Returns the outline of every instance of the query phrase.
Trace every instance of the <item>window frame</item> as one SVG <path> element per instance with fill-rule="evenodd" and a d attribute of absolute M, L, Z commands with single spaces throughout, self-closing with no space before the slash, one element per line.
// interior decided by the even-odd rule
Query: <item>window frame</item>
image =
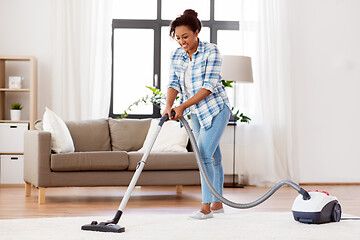
<path fill-rule="evenodd" d="M 121 117 L 121 114 L 113 114 L 113 101 L 114 91 L 113 87 L 114 75 L 114 30 L 118 28 L 147 29 L 154 29 L 154 62 L 153 67 L 154 69 L 153 86 L 161 90 L 161 28 L 169 26 L 172 20 L 165 20 L 161 19 L 162 7 L 162 0 L 157 0 L 157 19 L 113 19 L 112 24 L 112 40 L 111 44 L 112 54 L 111 85 L 111 95 L 110 102 L 109 117 L 114 118 Z M 239 21 L 219 21 L 215 20 L 215 0 L 209 0 L 210 8 L 210 20 L 206 20 L 202 21 L 203 27 L 209 27 L 210 31 L 210 42 L 216 44 L 217 44 L 217 36 L 218 30 L 240 30 L 240 25 Z M 138 119 L 143 118 L 157 118 L 161 117 L 160 108 L 156 106 L 153 106 L 153 114 L 129 114 L 126 118 L 134 118 Z M 157 75 L 157 79 L 155 79 L 155 75 Z"/>

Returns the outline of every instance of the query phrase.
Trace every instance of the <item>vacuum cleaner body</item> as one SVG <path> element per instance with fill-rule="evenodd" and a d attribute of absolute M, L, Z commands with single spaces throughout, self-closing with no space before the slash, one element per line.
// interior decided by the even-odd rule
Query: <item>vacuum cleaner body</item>
<path fill-rule="evenodd" d="M 309 192 L 310 199 L 305 200 L 301 194 L 295 200 L 292 207 L 293 216 L 295 220 L 302 223 L 315 224 L 319 224 L 333 222 L 339 222 L 341 218 L 341 207 L 337 200 L 335 196 L 331 196 L 326 192 L 317 191 L 313 192 Z"/>

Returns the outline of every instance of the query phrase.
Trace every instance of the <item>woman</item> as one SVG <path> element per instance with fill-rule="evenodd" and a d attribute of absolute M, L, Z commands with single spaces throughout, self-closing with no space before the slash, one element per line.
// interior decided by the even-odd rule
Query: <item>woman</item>
<path fill-rule="evenodd" d="M 175 111 L 175 116 L 170 119 L 176 120 L 190 112 L 193 131 L 199 147 L 200 155 L 205 167 L 207 174 L 215 189 L 222 195 L 224 178 L 219 142 L 227 124 L 230 116 L 230 104 L 223 85 L 222 86 L 220 73 L 221 67 L 221 56 L 215 44 L 200 41 L 198 37 L 202 25 L 194 10 L 188 9 L 180 16 L 171 22 L 170 27 L 170 36 L 175 39 L 179 43 L 180 47 L 171 54 L 170 77 L 167 93 L 166 105 L 163 115 L 167 114 L 171 116 L 171 111 Z M 202 198 L 201 209 L 193 213 L 190 217 L 198 219 L 205 219 L 213 217 L 213 213 L 222 213 L 224 212 L 222 203 L 212 195 L 203 178 L 201 178 Z M 172 109 L 174 101 L 179 93 L 180 95 L 180 105 Z"/>

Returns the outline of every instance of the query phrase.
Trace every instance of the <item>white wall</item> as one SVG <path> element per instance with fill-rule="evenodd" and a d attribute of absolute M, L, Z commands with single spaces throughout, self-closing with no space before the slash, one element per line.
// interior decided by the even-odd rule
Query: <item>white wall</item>
<path fill-rule="evenodd" d="M 35 56 L 38 60 L 38 118 L 42 117 L 45 106 L 51 107 L 51 82 L 51 1 L 47 0 L 0 0 L 0 55 L 21 56 Z M 7 76 L 10 72 L 14 74 L 18 73 L 26 75 L 27 68 L 26 65 L 17 70 L 15 64 L 10 63 L 7 69 Z M 25 104 L 24 115 L 27 115 L 28 110 Z"/>
<path fill-rule="evenodd" d="M 359 13 L 360 1 L 356 0 L 291 0 L 289 4 L 289 18 L 291 50 L 292 54 L 291 61 L 293 107 L 294 147 L 294 159 L 299 167 L 300 182 L 360 182 L 360 93 L 360 17 Z"/>

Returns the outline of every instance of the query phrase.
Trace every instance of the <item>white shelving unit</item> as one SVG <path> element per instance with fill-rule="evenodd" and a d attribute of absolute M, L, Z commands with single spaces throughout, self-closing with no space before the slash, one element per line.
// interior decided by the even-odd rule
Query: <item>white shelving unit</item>
<path fill-rule="evenodd" d="M 23 154 L 24 144 L 24 131 L 31 129 L 35 129 L 34 126 L 37 116 L 37 61 L 35 57 L 31 56 L 0 56 L 0 162 L 0 184 L 23 184 L 23 170 L 24 158 Z M 6 71 L 8 63 L 15 64 L 22 62 L 27 62 L 29 66 L 29 76 L 25 76 L 24 80 L 27 81 L 25 85 L 29 87 L 18 89 L 12 89 L 7 87 Z M 10 94 L 14 99 L 21 98 L 22 100 L 26 99 L 26 105 L 29 106 L 29 113 L 25 115 L 21 121 L 12 121 L 5 116 L 10 115 L 4 112 L 8 110 L 7 101 Z"/>

